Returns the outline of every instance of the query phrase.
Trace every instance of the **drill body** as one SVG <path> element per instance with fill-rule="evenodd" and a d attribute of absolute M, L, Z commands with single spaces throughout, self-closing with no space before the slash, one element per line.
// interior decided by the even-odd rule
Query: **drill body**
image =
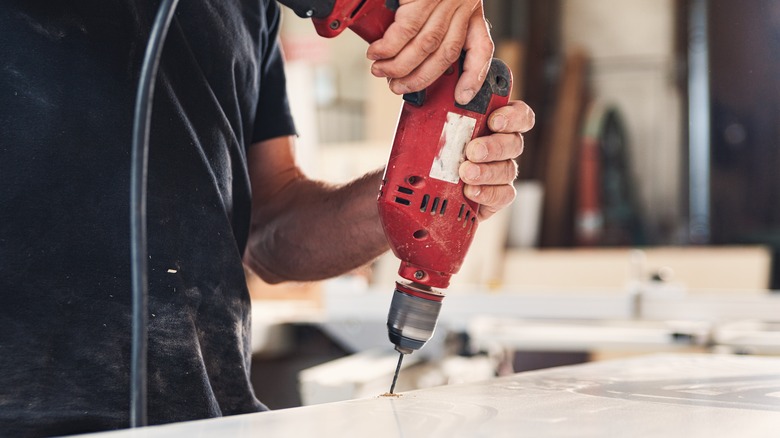
<path fill-rule="evenodd" d="M 378 197 L 378 206 L 382 225 L 393 252 L 401 261 L 399 275 L 405 280 L 396 283 L 387 322 L 389 338 L 399 352 L 408 354 L 422 347 L 433 335 L 444 295 L 439 289 L 447 288 L 452 275 L 458 272 L 478 226 L 478 205 L 464 196 L 463 184 L 458 175 L 458 169 L 464 158 L 466 144 L 473 138 L 488 134 L 487 121 L 490 112 L 508 103 L 512 79 L 511 73 L 502 61 L 494 59 L 483 87 L 468 105 L 459 105 L 454 99 L 454 90 L 462 71 L 462 57 L 425 90 L 405 95 L 395 134 L 392 148 Z M 380 38 L 393 21 L 399 0 L 280 0 L 300 16 L 312 18 L 318 34 L 325 37 L 335 37 L 348 28 L 370 43 Z"/>

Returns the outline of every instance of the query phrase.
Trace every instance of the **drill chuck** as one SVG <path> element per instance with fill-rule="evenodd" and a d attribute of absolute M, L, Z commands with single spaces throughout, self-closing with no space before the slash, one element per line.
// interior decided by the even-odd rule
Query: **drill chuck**
<path fill-rule="evenodd" d="M 404 354 L 409 354 L 423 347 L 426 342 L 432 337 L 441 308 L 443 295 L 426 288 L 421 288 L 411 284 L 396 283 L 387 321 L 388 334 L 390 341 L 394 344 L 397 351 Z"/>

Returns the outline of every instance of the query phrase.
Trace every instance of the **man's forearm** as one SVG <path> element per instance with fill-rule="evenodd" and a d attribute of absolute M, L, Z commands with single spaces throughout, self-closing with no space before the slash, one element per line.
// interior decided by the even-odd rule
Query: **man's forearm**
<path fill-rule="evenodd" d="M 345 273 L 370 261 L 389 249 L 380 224 L 376 204 L 377 191 L 381 181 L 381 171 L 376 171 L 343 186 L 332 186 L 302 177 L 293 178 L 274 198 L 285 200 L 271 208 L 256 212 L 244 261 L 266 281 L 274 283 L 284 281 L 310 281 L 324 279 Z"/>

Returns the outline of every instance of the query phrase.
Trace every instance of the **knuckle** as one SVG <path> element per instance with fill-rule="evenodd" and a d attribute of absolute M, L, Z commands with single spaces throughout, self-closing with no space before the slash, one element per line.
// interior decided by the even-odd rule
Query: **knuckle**
<path fill-rule="evenodd" d="M 499 207 L 505 205 L 505 192 L 502 187 L 490 187 L 490 190 L 484 190 L 485 196 L 486 194 L 485 204 L 488 204 L 494 207 Z"/>
<path fill-rule="evenodd" d="M 517 145 L 518 143 L 517 151 L 517 155 L 515 156 L 521 156 L 524 150 L 525 145 L 525 141 L 524 137 L 522 133 L 517 133 Z"/>
<path fill-rule="evenodd" d="M 426 54 L 432 53 L 441 45 L 443 38 L 443 34 L 439 32 L 430 32 L 420 36 L 420 47 L 422 51 Z"/>
<path fill-rule="evenodd" d="M 408 41 L 415 37 L 420 30 L 420 28 L 413 22 L 408 22 L 408 21 L 398 27 L 398 34 L 404 41 Z"/>
<path fill-rule="evenodd" d="M 396 80 L 390 80 L 389 83 L 389 87 L 392 92 L 397 95 L 399 95 L 404 94 L 401 87 Z"/>
<path fill-rule="evenodd" d="M 406 20 L 399 24 L 399 31 L 401 36 L 407 40 L 410 40 L 418 34 L 422 28 L 425 21 L 419 18 L 414 19 L 410 19 Z"/>
<path fill-rule="evenodd" d="M 483 67 L 480 71 L 479 75 L 479 79 L 480 81 L 484 81 L 487 77 L 491 67 L 492 63 L 492 58 L 488 58 Z"/>
<path fill-rule="evenodd" d="M 461 48 L 459 44 L 450 43 L 443 46 L 442 55 L 442 62 L 446 65 L 443 67 L 447 68 L 455 62 L 460 58 Z"/>
<path fill-rule="evenodd" d="M 398 63 L 389 73 L 391 77 L 398 78 L 402 78 L 407 76 L 414 70 L 414 66 L 410 63 L 403 62 L 405 63 Z"/>
<path fill-rule="evenodd" d="M 510 164 L 509 175 L 510 182 L 513 182 L 518 176 L 519 167 L 517 162 L 515 161 L 517 160 L 509 160 Z"/>
<path fill-rule="evenodd" d="M 525 131 L 532 129 L 535 125 L 535 112 L 527 105 L 525 105 L 525 113 L 526 127 Z"/>
<path fill-rule="evenodd" d="M 490 201 L 485 201 L 495 208 L 499 209 L 511 203 L 514 198 L 514 188 L 510 185 L 506 185 L 504 186 L 492 187 L 490 191 Z"/>
<path fill-rule="evenodd" d="M 479 199 L 479 203 L 482 204 L 492 206 L 496 205 L 496 191 L 494 187 L 482 187 L 480 193 Z"/>
<path fill-rule="evenodd" d="M 499 164 L 501 165 L 496 167 L 492 176 L 491 181 L 495 184 L 510 184 L 516 179 L 517 173 L 518 168 L 517 163 L 513 160 L 509 159 Z"/>
<path fill-rule="evenodd" d="M 411 88 L 416 89 L 422 89 L 428 86 L 434 81 L 435 77 L 433 77 L 428 73 L 419 73 L 415 79 L 411 83 Z"/>
<path fill-rule="evenodd" d="M 386 40 L 380 40 L 371 44 L 367 50 L 366 55 L 374 55 L 378 59 L 383 59 L 387 57 L 392 55 L 391 48 Z"/>
<path fill-rule="evenodd" d="M 505 192 L 506 193 L 504 201 L 503 206 L 507 206 L 509 205 L 515 200 L 516 196 L 516 190 L 513 185 L 509 184 Z"/>
<path fill-rule="evenodd" d="M 523 139 L 522 134 L 518 133 L 513 133 L 515 134 L 510 134 L 509 140 L 510 142 L 508 146 L 508 151 L 507 156 L 512 158 L 516 158 L 522 154 L 523 144 Z"/>
<path fill-rule="evenodd" d="M 473 164 L 479 168 L 479 179 L 481 184 L 489 184 L 494 178 L 495 172 L 491 165 L 487 164 Z"/>
<path fill-rule="evenodd" d="M 502 142 L 501 157 L 509 159 L 514 159 L 517 155 L 517 146 L 516 135 L 508 134 L 503 137 L 504 141 Z"/>
<path fill-rule="evenodd" d="M 490 149 L 490 153 L 489 157 L 494 161 L 499 161 L 505 158 L 505 146 L 504 141 L 500 140 L 493 143 L 492 147 Z"/>
<path fill-rule="evenodd" d="M 373 63 L 370 69 L 372 74 L 376 76 L 384 76 L 385 74 L 384 70 L 375 62 L 376 63 Z"/>
<path fill-rule="evenodd" d="M 411 83 L 413 84 L 408 86 L 404 94 L 408 93 L 422 90 L 429 86 L 433 81 L 432 79 L 422 78 L 418 80 Z"/>
<path fill-rule="evenodd" d="M 491 38 L 485 38 L 480 41 L 479 46 L 480 44 L 480 49 L 486 53 L 487 54 L 492 55 L 494 52 L 495 48 L 495 44 L 492 40 Z"/>
<path fill-rule="evenodd" d="M 497 134 L 499 139 L 496 143 L 496 146 L 492 156 L 498 160 L 511 159 L 516 158 L 519 154 L 519 145 L 517 134 Z"/>
<path fill-rule="evenodd" d="M 404 77 L 408 75 L 412 72 L 414 67 L 408 62 L 406 62 L 400 59 L 395 60 L 387 63 L 380 66 L 381 71 L 388 77 L 393 78 L 400 78 Z"/>
<path fill-rule="evenodd" d="M 495 182 L 505 184 L 510 183 L 515 180 L 515 178 L 517 175 L 517 168 L 515 164 L 515 160 L 506 160 L 503 165 L 501 169 L 501 173 L 499 176 L 500 179 Z"/>

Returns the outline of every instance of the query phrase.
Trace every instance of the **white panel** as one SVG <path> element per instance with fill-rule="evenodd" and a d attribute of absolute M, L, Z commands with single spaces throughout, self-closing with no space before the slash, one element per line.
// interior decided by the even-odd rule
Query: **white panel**
<path fill-rule="evenodd" d="M 196 437 L 344 437 L 405 438 L 502 437 L 602 437 L 611 436 L 689 438 L 735 437 L 776 437 L 780 416 L 780 375 L 780 359 L 737 356 L 687 356 L 665 355 L 589 364 L 524 373 L 480 383 L 447 386 L 405 393 L 398 397 L 383 397 L 379 395 L 365 399 L 195 422 L 108 433 L 97 436 L 155 438 L 189 436 Z"/>

